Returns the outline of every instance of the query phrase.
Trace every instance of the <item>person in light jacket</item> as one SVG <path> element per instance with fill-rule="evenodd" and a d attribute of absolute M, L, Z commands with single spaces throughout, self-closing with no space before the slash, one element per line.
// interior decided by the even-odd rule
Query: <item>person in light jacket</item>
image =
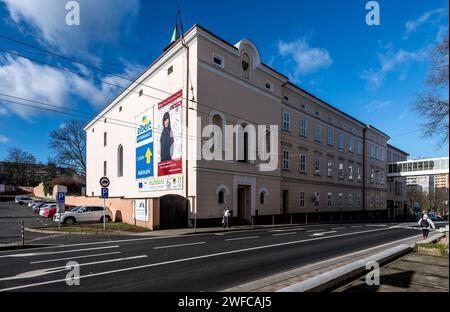
<path fill-rule="evenodd" d="M 223 226 L 224 227 L 228 228 L 230 227 L 229 220 L 230 216 L 231 218 L 231 213 L 229 209 L 229 207 L 227 207 L 224 212 L 223 217 L 223 222 L 222 220 Z"/>
<path fill-rule="evenodd" d="M 430 228 L 435 229 L 435 226 L 431 219 L 429 219 L 427 214 L 425 212 L 422 217 L 418 222 L 418 224 L 422 229 L 423 237 L 425 240 L 428 236 Z"/>

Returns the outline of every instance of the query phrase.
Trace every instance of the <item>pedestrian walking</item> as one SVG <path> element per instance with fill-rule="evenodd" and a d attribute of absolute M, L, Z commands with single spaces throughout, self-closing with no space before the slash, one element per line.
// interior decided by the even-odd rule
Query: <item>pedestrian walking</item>
<path fill-rule="evenodd" d="M 422 217 L 418 222 L 419 225 L 422 229 L 423 237 L 425 240 L 428 236 L 430 228 L 435 229 L 435 226 L 431 219 L 430 219 L 426 213 L 424 213 Z"/>
<path fill-rule="evenodd" d="M 230 216 L 231 218 L 231 213 L 229 209 L 229 207 L 227 207 L 224 211 L 223 215 L 223 219 L 222 221 L 223 227 L 228 228 L 230 227 L 229 220 Z"/>

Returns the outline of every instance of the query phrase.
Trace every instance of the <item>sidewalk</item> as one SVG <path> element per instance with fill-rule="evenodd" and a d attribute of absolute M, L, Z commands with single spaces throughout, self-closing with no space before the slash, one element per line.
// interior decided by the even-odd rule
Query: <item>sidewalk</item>
<path fill-rule="evenodd" d="M 444 257 L 434 256 L 415 253 L 411 253 L 391 263 L 380 270 L 380 286 L 368 286 L 365 281 L 364 277 L 359 279 L 336 290 L 338 292 L 449 292 L 449 257 Z"/>

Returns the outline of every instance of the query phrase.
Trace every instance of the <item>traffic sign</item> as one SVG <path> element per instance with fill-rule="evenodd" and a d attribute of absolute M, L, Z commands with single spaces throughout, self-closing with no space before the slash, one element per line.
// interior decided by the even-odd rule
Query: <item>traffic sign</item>
<path fill-rule="evenodd" d="M 108 198 L 109 196 L 109 189 L 107 188 L 102 188 L 101 191 L 101 198 Z"/>
<path fill-rule="evenodd" d="M 102 177 L 100 180 L 100 185 L 104 188 L 105 188 L 109 187 L 110 183 L 110 180 L 106 177 Z"/>
<path fill-rule="evenodd" d="M 57 203 L 60 204 L 64 204 L 65 202 L 65 193 L 63 192 L 58 192 L 57 195 Z"/>

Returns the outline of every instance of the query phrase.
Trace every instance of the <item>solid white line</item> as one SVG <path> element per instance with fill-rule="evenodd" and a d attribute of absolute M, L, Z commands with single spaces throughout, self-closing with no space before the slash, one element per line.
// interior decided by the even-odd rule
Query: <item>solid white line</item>
<path fill-rule="evenodd" d="M 306 228 L 302 227 L 292 227 L 294 228 L 282 229 L 278 229 L 267 231 L 270 232 L 283 232 L 288 231 L 299 230 L 303 230 Z"/>
<path fill-rule="evenodd" d="M 207 242 L 193 242 L 195 243 L 191 243 L 181 244 L 173 245 L 161 246 L 155 247 L 152 249 L 160 249 L 169 248 L 178 247 L 194 245 L 203 244 Z"/>
<path fill-rule="evenodd" d="M 257 238 L 260 236 L 251 236 L 247 237 L 243 237 L 233 238 L 225 239 L 225 241 L 232 241 L 239 240 L 250 239 Z"/>
<path fill-rule="evenodd" d="M 314 230 L 310 230 L 306 231 L 306 233 L 313 232 L 324 231 L 324 229 L 316 229 Z"/>
<path fill-rule="evenodd" d="M 311 235 L 308 236 L 322 236 L 326 234 L 336 233 L 338 231 L 329 231 L 325 232 L 321 232 L 315 233 Z"/>
<path fill-rule="evenodd" d="M 330 228 L 333 230 L 344 229 L 347 227 L 334 227 L 336 228 Z"/>
<path fill-rule="evenodd" d="M 367 224 L 364 226 L 373 227 L 387 227 L 387 225 L 377 224 Z"/>
<path fill-rule="evenodd" d="M 118 252 L 114 252 L 98 254 L 95 254 L 83 256 L 70 257 L 64 258 L 54 259 L 38 261 L 30 262 L 30 264 L 46 263 L 50 262 L 54 262 L 66 260 L 79 259 L 83 258 L 96 257 L 110 255 L 122 253 L 120 251 Z"/>
<path fill-rule="evenodd" d="M 272 234 L 272 236 L 277 236 L 288 235 L 297 234 L 297 232 L 287 232 L 289 233 L 284 233 Z"/>
<path fill-rule="evenodd" d="M 205 255 L 162 262 L 149 264 L 138 266 L 119 269 L 80 276 L 79 279 L 100 276 L 117 273 L 131 271 L 146 268 L 164 265 L 189 261 L 213 257 L 244 252 L 265 249 L 275 247 L 291 245 L 306 242 L 328 239 L 339 237 L 356 235 L 359 234 L 376 232 L 381 231 L 387 231 L 384 227 L 383 229 L 378 229 L 363 231 L 320 237 L 288 242 L 274 244 L 229 251 Z M 62 279 L 42 282 L 18 286 L 8 288 L 0 289 L 0 292 L 2 292 L 38 286 L 52 284 L 61 282 L 65 282 L 73 279 L 71 278 Z"/>
<path fill-rule="evenodd" d="M 358 228 L 362 227 L 362 225 L 359 225 L 355 226 L 351 226 L 351 228 Z"/>
<path fill-rule="evenodd" d="M 16 254 L 0 256 L 0 258 L 5 258 L 10 257 L 14 258 L 29 257 L 39 256 L 46 255 L 50 255 L 64 253 L 78 252 L 94 250 L 102 249 L 119 248 L 118 244 L 113 246 L 109 246 L 92 248 L 81 249 L 69 250 L 50 252 L 40 252 L 32 253 L 20 254 Z"/>

